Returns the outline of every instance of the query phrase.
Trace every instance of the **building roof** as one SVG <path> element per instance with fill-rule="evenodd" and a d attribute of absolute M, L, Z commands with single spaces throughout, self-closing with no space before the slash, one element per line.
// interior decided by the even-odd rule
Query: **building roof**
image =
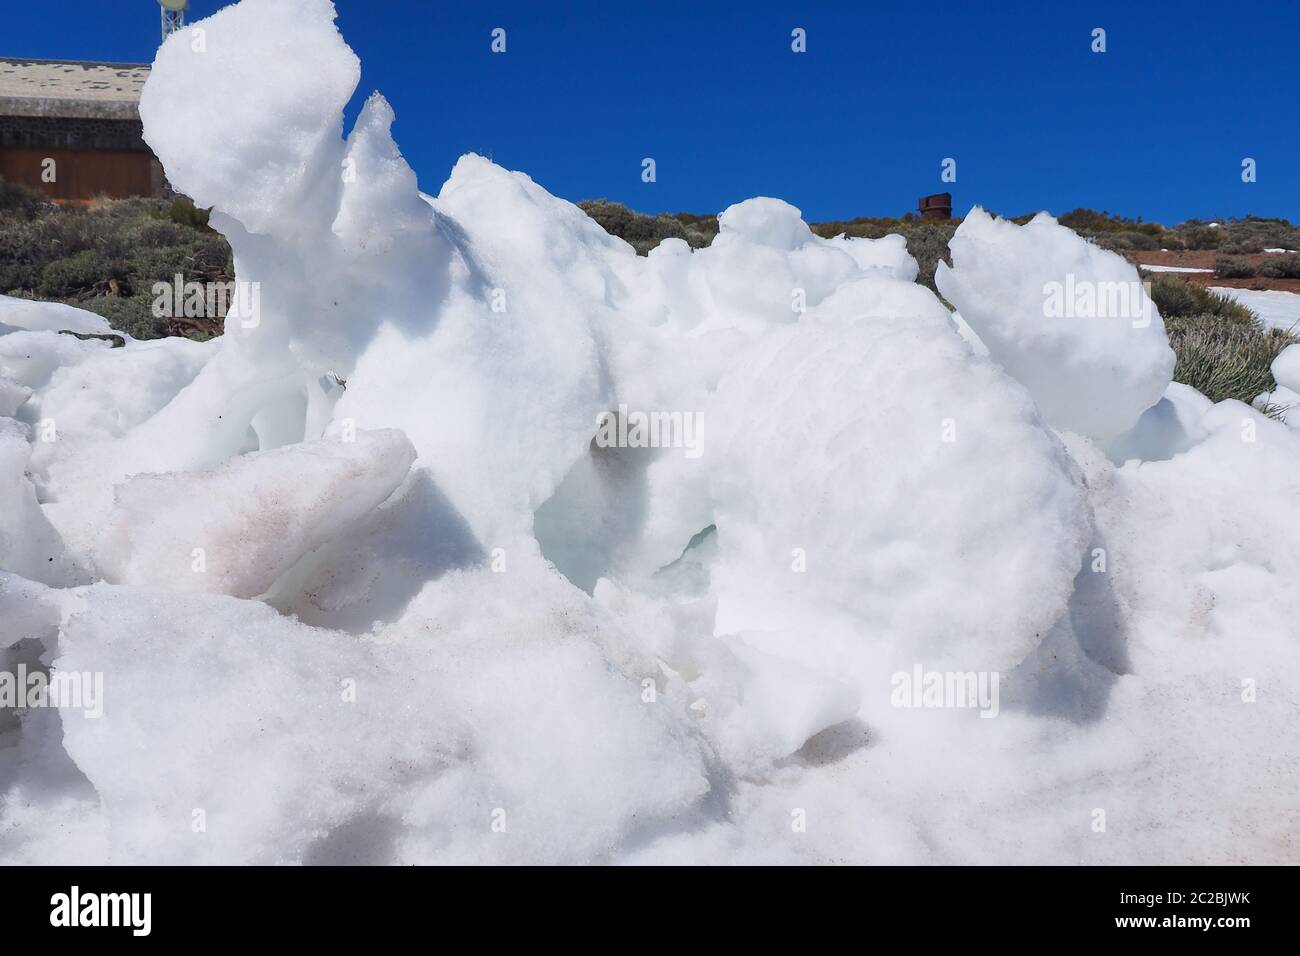
<path fill-rule="evenodd" d="M 33 116 L 59 118 L 104 119 L 138 119 L 138 105 L 141 91 L 151 71 L 148 64 L 45 60 L 0 57 L 0 116 Z"/>

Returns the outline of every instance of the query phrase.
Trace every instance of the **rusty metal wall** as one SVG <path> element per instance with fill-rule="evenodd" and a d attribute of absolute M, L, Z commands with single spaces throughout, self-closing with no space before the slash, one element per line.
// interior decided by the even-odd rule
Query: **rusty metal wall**
<path fill-rule="evenodd" d="M 952 198 L 950 193 L 941 193 L 921 197 L 918 203 L 918 210 L 923 218 L 930 219 L 946 219 L 951 218 Z"/>
<path fill-rule="evenodd" d="M 158 190 L 151 153 L 135 151 L 85 150 L 39 148 L 0 148 L 0 178 L 42 191 L 56 201 L 85 201 L 100 196 L 115 198 L 156 195 Z M 53 182 L 43 182 L 47 159 L 53 160 Z"/>

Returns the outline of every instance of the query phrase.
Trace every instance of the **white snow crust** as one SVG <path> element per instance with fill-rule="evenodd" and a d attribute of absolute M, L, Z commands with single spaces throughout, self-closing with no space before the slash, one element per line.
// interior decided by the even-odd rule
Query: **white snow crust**
<path fill-rule="evenodd" d="M 233 246 L 239 280 L 260 287 L 258 315 L 233 310 L 217 341 L 84 341 L 58 331 L 108 332 L 102 320 L 65 307 L 0 301 L 0 671 L 102 676 L 102 714 L 76 703 L 0 709 L 0 863 L 1295 863 L 1300 784 L 1300 425 L 1175 384 L 1162 322 L 1045 313 L 1047 284 L 1136 282 L 1136 270 L 1042 214 L 1024 227 L 972 210 L 936 278 L 946 304 L 920 284 L 903 237 L 820 239 L 787 202 L 759 197 L 727 208 L 707 249 L 668 239 L 644 257 L 525 175 L 466 154 L 435 195 L 424 195 L 392 136 L 393 110 L 377 92 L 345 135 L 342 112 L 361 75 L 327 0 L 242 0 L 204 21 L 205 53 L 178 33 L 161 46 L 140 107 L 147 138 L 175 187 L 206 208 Z M 978 707 L 899 690 L 918 673 L 996 680 L 996 695 Z M 1300 394 L 1300 352 L 1293 346 L 1273 366 L 1280 396 Z"/>

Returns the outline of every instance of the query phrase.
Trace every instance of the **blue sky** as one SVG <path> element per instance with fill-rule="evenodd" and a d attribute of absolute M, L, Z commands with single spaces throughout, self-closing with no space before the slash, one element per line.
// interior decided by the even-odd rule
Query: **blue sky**
<path fill-rule="evenodd" d="M 977 202 L 1004 214 L 1089 207 L 1165 222 L 1251 214 L 1300 219 L 1300 3 L 1290 0 L 1139 2 L 858 0 L 835 3 L 586 0 L 495 3 L 422 0 L 337 0 L 340 28 L 363 62 L 363 80 L 348 111 L 349 122 L 370 90 L 383 91 L 397 110 L 395 136 L 426 191 L 436 192 L 459 154 L 477 150 L 569 199 L 608 197 L 643 211 L 716 212 L 754 194 L 782 197 L 800 207 L 810 221 L 907 213 L 920 195 L 949 189 L 960 212 Z M 159 37 L 155 0 L 70 0 L 6 4 L 0 56 L 151 61 Z M 191 21 L 225 5 L 217 0 L 192 0 Z M 1107 29 L 1107 53 L 1090 52 L 1092 28 Z M 507 30 L 507 53 L 490 52 L 492 28 Z M 1241 182 L 1242 158 L 1257 160 L 1258 182 Z M 939 181 L 944 157 L 957 160 L 957 182 Z M 807 53 L 792 53 L 790 31 L 807 30 Z M 657 183 L 641 182 L 642 158 L 656 159 Z"/>

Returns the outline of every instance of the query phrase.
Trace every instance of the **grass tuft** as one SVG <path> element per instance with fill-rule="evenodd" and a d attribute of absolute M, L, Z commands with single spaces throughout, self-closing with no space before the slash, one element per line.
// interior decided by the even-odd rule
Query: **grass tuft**
<path fill-rule="evenodd" d="M 1283 349 L 1300 341 L 1300 336 L 1278 329 L 1263 329 L 1257 321 L 1246 323 L 1225 322 L 1219 315 L 1204 314 L 1187 317 L 1173 317 L 1165 320 L 1167 334 L 1177 357 L 1174 380 L 1195 388 L 1214 402 L 1233 399 L 1249 404 L 1262 393 L 1276 389 L 1270 370 L 1271 363 Z"/>

